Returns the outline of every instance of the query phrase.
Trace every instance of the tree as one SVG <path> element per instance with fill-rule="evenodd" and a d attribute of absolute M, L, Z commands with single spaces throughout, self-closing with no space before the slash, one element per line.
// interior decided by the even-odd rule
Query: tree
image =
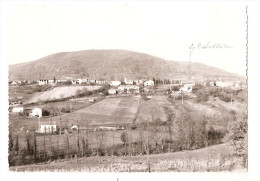
<path fill-rule="evenodd" d="M 121 134 L 121 140 L 125 145 L 127 141 L 127 134 L 128 133 L 124 132 Z"/>
<path fill-rule="evenodd" d="M 47 110 L 43 110 L 42 112 L 42 116 L 49 116 L 50 114 L 51 113 Z"/>

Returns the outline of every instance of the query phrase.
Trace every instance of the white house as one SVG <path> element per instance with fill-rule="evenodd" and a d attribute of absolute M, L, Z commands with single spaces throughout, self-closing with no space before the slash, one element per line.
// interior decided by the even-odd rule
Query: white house
<path fill-rule="evenodd" d="M 149 80 L 144 82 L 144 86 L 154 86 L 154 81 L 153 80 Z"/>
<path fill-rule="evenodd" d="M 110 84 L 110 86 L 117 86 L 121 85 L 121 82 L 119 81 L 111 81 Z"/>
<path fill-rule="evenodd" d="M 52 133 L 57 131 L 57 126 L 54 124 L 41 124 L 40 131 L 39 129 L 40 133 Z"/>
<path fill-rule="evenodd" d="M 216 86 L 219 87 L 228 87 L 233 86 L 233 82 L 228 82 L 220 81 L 216 81 Z"/>
<path fill-rule="evenodd" d="M 116 90 L 114 89 L 109 89 L 108 92 L 108 94 L 116 94 Z"/>
<path fill-rule="evenodd" d="M 182 80 L 172 80 L 172 86 L 178 86 L 182 85 Z"/>
<path fill-rule="evenodd" d="M 42 79 L 37 81 L 39 85 L 48 85 L 49 84 L 49 80 L 45 79 Z"/>
<path fill-rule="evenodd" d="M 23 107 L 14 107 L 12 111 L 14 113 L 23 113 L 24 109 Z"/>
<path fill-rule="evenodd" d="M 124 83 L 127 85 L 133 85 L 134 81 L 132 80 L 127 80 L 127 78 L 125 76 Z"/>
<path fill-rule="evenodd" d="M 139 91 L 139 87 L 135 85 L 121 85 L 118 87 L 118 91 L 123 92 L 126 90 L 128 91 L 133 90 L 140 92 Z"/>
<path fill-rule="evenodd" d="M 52 79 L 48 80 L 49 85 L 50 84 L 53 85 L 57 82 L 55 80 Z"/>
<path fill-rule="evenodd" d="M 71 80 L 71 82 L 73 85 L 77 84 L 77 80 Z"/>
<path fill-rule="evenodd" d="M 134 80 L 134 83 L 137 85 L 143 84 L 143 81 L 141 80 Z"/>
<path fill-rule="evenodd" d="M 30 114 L 28 114 L 32 117 L 33 116 L 39 117 L 42 117 L 42 109 L 40 108 L 35 107 L 37 108 L 33 108 Z"/>
<path fill-rule="evenodd" d="M 192 92 L 192 88 L 193 84 L 184 84 L 184 85 L 181 89 L 180 87 L 180 92 Z"/>
<path fill-rule="evenodd" d="M 17 85 L 17 82 L 16 81 L 12 81 L 11 85 Z"/>
<path fill-rule="evenodd" d="M 83 82 L 83 80 L 81 79 L 77 79 L 76 83 L 78 84 L 82 84 Z"/>
<path fill-rule="evenodd" d="M 87 83 L 88 81 L 88 79 L 84 78 L 82 79 L 82 83 Z"/>
<path fill-rule="evenodd" d="M 214 86 L 214 82 L 210 81 L 212 82 L 209 82 L 210 87 L 211 86 Z"/>

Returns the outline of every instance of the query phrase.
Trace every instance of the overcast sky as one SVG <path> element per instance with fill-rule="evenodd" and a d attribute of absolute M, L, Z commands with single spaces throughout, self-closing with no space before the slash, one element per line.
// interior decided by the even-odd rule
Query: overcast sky
<path fill-rule="evenodd" d="M 9 4 L 8 13 L 8 60 L 9 64 L 13 64 L 35 60 L 54 53 L 68 51 L 74 51 L 92 49 L 119 49 L 130 50 L 149 54 L 169 60 L 189 61 L 189 47 L 193 44 L 193 50 L 191 54 L 191 62 L 198 62 L 217 67 L 236 73 L 245 75 L 246 66 L 245 57 L 246 32 L 245 28 L 246 22 L 245 5 L 240 3 L 236 5 L 232 4 L 210 3 L 205 3 L 199 6 L 195 3 L 159 2 L 140 3 L 120 2 L 119 1 L 114 3 L 92 2 L 71 3 L 67 2 L 60 3 L 46 2 L 34 3 L 30 2 L 26 3 L 13 3 Z M 223 48 L 214 48 L 213 45 L 218 45 Z M 202 46 L 207 46 L 203 50 Z"/>

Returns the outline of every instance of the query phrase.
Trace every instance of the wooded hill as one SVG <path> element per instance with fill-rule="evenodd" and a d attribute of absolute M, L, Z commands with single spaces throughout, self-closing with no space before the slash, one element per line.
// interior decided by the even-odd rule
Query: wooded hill
<path fill-rule="evenodd" d="M 83 50 L 85 51 L 67 52 L 57 53 L 41 58 L 37 60 L 18 64 L 9 65 L 9 80 L 27 80 L 50 79 L 56 78 L 59 79 L 63 79 L 67 77 L 74 78 L 81 78 L 83 77 L 92 79 L 123 80 L 125 76 L 130 79 L 150 79 L 154 78 L 161 79 L 171 79 L 169 80 L 184 78 L 182 79 L 188 78 L 188 62 L 178 61 L 169 61 L 146 54 L 123 50 Z M 220 78 L 218 77 L 234 79 L 244 78 L 243 76 L 235 74 L 213 67 L 198 63 L 191 62 L 191 74 L 193 78 L 201 79 L 206 78 Z"/>

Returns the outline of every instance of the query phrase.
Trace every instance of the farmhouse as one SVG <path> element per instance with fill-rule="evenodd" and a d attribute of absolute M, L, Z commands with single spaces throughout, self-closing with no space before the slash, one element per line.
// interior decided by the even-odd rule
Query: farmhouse
<path fill-rule="evenodd" d="M 11 85 L 17 85 L 19 84 L 15 81 L 12 81 Z"/>
<path fill-rule="evenodd" d="M 133 85 L 134 81 L 132 80 L 127 80 L 127 78 L 125 76 L 124 83 L 127 85 Z"/>
<path fill-rule="evenodd" d="M 215 85 L 213 81 L 211 81 L 210 83 L 209 81 L 209 86 L 213 86 L 212 87 Z"/>
<path fill-rule="evenodd" d="M 37 108 L 33 108 L 29 114 L 30 117 L 34 117 L 32 116 L 38 117 L 42 117 L 42 109 L 40 108 L 35 107 Z"/>
<path fill-rule="evenodd" d="M 143 84 L 143 81 L 141 80 L 134 80 L 134 83 L 137 85 Z"/>
<path fill-rule="evenodd" d="M 118 87 L 118 91 L 121 92 L 127 91 L 128 92 L 131 90 L 133 90 L 137 93 L 139 93 L 139 87 L 135 85 L 122 85 Z"/>
<path fill-rule="evenodd" d="M 116 94 L 116 92 L 117 94 L 116 89 L 109 89 L 108 92 L 108 94 L 112 95 L 110 94 Z"/>
<path fill-rule="evenodd" d="M 56 82 L 55 80 L 51 79 L 49 81 L 48 79 L 48 84 L 54 85 Z"/>
<path fill-rule="evenodd" d="M 14 107 L 12 111 L 14 113 L 23 113 L 24 109 L 23 107 Z"/>
<path fill-rule="evenodd" d="M 71 80 L 71 82 L 73 85 L 77 84 L 77 80 Z"/>
<path fill-rule="evenodd" d="M 57 129 L 56 124 L 41 124 L 41 126 L 39 130 L 40 133 L 52 133 L 57 131 Z"/>
<path fill-rule="evenodd" d="M 49 80 L 45 79 L 42 79 L 37 81 L 39 85 L 48 85 L 49 84 Z"/>
<path fill-rule="evenodd" d="M 110 84 L 110 86 L 117 86 L 121 85 L 121 82 L 119 81 L 111 81 Z"/>
<path fill-rule="evenodd" d="M 233 82 L 228 82 L 220 81 L 216 81 L 216 86 L 219 87 L 228 87 L 233 86 Z"/>
<path fill-rule="evenodd" d="M 172 80 L 172 85 L 174 86 L 178 86 L 182 85 L 182 80 Z"/>
<path fill-rule="evenodd" d="M 144 82 L 144 86 L 154 86 L 154 81 L 153 80 L 149 80 Z"/>
<path fill-rule="evenodd" d="M 184 84 L 184 85 L 180 90 L 180 92 L 191 92 L 192 90 L 192 88 L 193 84 Z"/>

